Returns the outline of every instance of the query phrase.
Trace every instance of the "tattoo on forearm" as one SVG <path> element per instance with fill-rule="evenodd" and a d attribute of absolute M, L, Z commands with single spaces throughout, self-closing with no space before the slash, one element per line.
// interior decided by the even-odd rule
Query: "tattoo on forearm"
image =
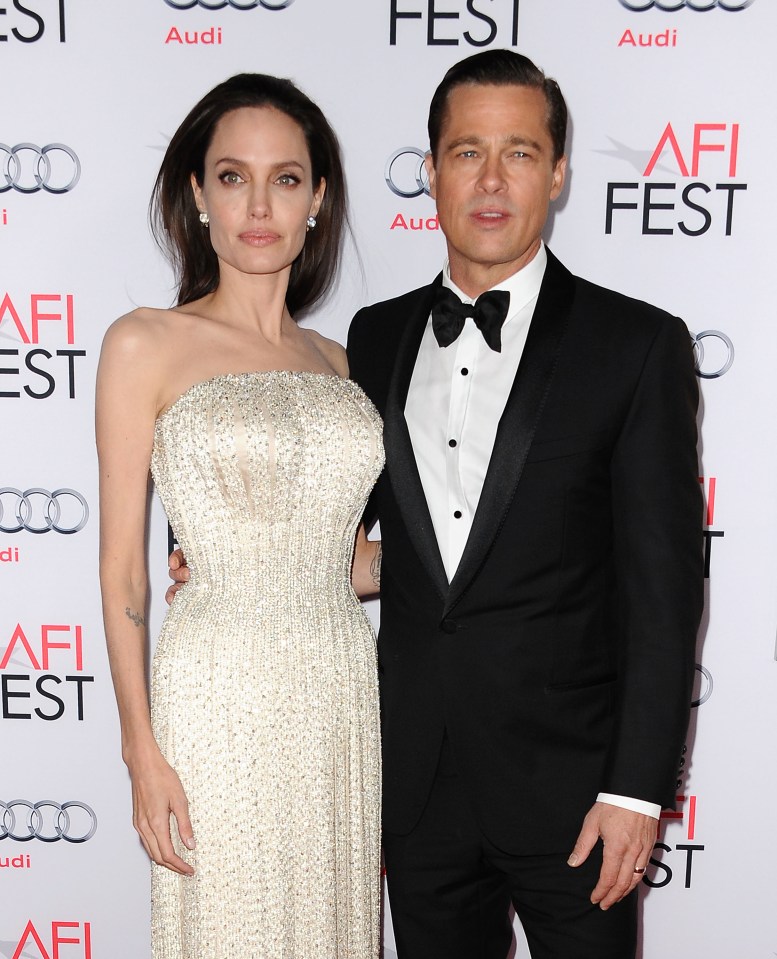
<path fill-rule="evenodd" d="M 145 626 L 145 619 L 140 613 L 134 612 L 128 607 L 125 608 L 125 613 L 127 616 L 135 625 L 137 627 Z"/>
<path fill-rule="evenodd" d="M 370 572 L 373 582 L 376 587 L 380 587 L 382 555 L 382 544 L 379 542 L 370 566 Z"/>

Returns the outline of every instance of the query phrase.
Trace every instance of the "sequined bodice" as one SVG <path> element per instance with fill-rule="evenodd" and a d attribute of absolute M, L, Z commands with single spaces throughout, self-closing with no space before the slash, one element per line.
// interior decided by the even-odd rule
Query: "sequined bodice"
<path fill-rule="evenodd" d="M 369 492 L 383 464 L 379 416 L 361 390 L 354 382 L 332 375 L 305 372 L 267 371 L 219 376 L 191 387 L 158 418 L 151 467 L 159 494 L 192 571 L 192 585 L 234 592 L 260 588 L 267 599 L 289 575 L 299 578 L 304 571 L 305 586 L 325 588 L 347 576 L 351 561 L 354 531 Z"/>

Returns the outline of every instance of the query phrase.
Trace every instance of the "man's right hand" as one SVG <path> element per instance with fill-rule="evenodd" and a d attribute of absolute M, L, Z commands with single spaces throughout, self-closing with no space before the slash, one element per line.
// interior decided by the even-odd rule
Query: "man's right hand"
<path fill-rule="evenodd" d="M 169 575 L 175 584 L 168 588 L 165 595 L 166 602 L 170 605 L 176 593 L 185 583 L 189 581 L 190 573 L 182 550 L 179 548 L 171 553 L 168 560 L 169 568 Z"/>

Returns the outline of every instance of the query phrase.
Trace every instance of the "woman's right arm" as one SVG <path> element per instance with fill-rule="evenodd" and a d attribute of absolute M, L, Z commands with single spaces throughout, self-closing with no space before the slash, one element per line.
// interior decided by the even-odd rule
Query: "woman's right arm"
<path fill-rule="evenodd" d="M 382 556 L 382 544 L 380 540 L 368 540 L 363 522 L 357 531 L 352 569 L 352 587 L 360 599 L 372 598 L 379 594 Z"/>
<path fill-rule="evenodd" d="M 100 484 L 100 573 L 106 641 L 121 725 L 122 753 L 132 778 L 133 822 L 151 859 L 179 873 L 191 874 L 194 869 L 175 854 L 170 835 L 170 813 L 175 814 L 181 839 L 189 849 L 194 846 L 186 799 L 179 778 L 162 755 L 152 734 L 145 668 L 147 637 L 145 624 L 147 597 L 145 546 L 149 467 L 163 371 L 158 361 L 159 351 L 142 320 L 133 314 L 116 322 L 105 336 L 97 377 L 96 426 Z"/>

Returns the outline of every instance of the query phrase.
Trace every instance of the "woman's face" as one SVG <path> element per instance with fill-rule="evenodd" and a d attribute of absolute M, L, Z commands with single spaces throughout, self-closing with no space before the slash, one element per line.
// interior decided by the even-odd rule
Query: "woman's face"
<path fill-rule="evenodd" d="M 305 239 L 307 217 L 317 213 L 325 190 L 325 180 L 313 185 L 311 162 L 303 132 L 293 119 L 273 107 L 245 107 L 229 112 L 219 120 L 205 157 L 203 181 L 200 186 L 192 174 L 192 184 L 198 210 L 209 214 L 210 239 L 220 262 L 221 273 L 231 269 L 245 274 L 266 275 L 287 271 L 302 249 Z"/>

